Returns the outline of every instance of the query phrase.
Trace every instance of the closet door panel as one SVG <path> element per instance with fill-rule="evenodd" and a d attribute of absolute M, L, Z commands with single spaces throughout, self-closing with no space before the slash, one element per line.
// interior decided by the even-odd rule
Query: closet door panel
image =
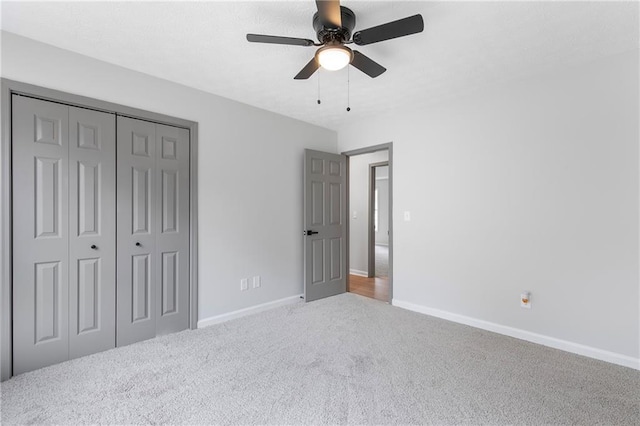
<path fill-rule="evenodd" d="M 151 338 L 156 335 L 156 310 L 155 306 L 157 287 L 158 262 L 156 252 L 155 224 L 157 220 L 156 161 L 156 124 L 118 116 L 117 121 L 117 300 L 117 345 L 120 346 Z"/>
<path fill-rule="evenodd" d="M 155 226 L 156 234 L 156 272 L 159 279 L 158 297 L 156 301 L 157 319 L 157 335 L 188 329 L 189 325 L 189 155 L 189 130 L 163 125 L 156 125 L 156 150 L 157 166 L 156 183 L 158 203 L 157 207 L 158 215 Z"/>
<path fill-rule="evenodd" d="M 68 293 L 69 265 L 68 210 L 68 107 L 60 104 L 13 95 L 12 100 L 13 242 L 13 344 L 14 375 L 67 360 L 69 355 L 68 344 Z"/>
<path fill-rule="evenodd" d="M 84 109 L 71 107 L 69 114 L 69 157 L 70 201 L 69 208 L 70 244 L 69 321 L 70 359 L 115 347 L 116 283 L 116 221 L 116 176 L 115 115 Z"/>

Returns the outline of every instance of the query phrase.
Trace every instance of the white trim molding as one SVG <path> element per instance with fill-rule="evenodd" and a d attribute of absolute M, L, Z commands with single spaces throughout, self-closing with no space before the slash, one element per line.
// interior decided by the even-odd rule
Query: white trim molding
<path fill-rule="evenodd" d="M 350 269 L 349 273 L 352 275 L 360 276 L 364 277 L 368 277 L 368 273 L 367 272 L 355 269 Z"/>
<path fill-rule="evenodd" d="M 635 358 L 625 355 L 596 348 L 548 336 L 474 318 L 407 302 L 393 299 L 392 305 L 405 309 L 477 328 L 535 343 L 572 353 L 631 368 L 633 369 L 640 370 L 640 358 Z"/>
<path fill-rule="evenodd" d="M 209 326 L 250 315 L 287 305 L 303 302 L 303 294 L 293 296 L 269 302 L 238 310 L 223 314 L 199 320 L 196 326 L 200 329 Z"/>

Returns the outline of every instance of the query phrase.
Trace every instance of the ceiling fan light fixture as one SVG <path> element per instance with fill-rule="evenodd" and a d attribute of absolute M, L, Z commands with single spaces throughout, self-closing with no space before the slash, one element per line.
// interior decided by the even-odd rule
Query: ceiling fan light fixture
<path fill-rule="evenodd" d="M 345 67 L 352 61 L 353 53 L 349 48 L 342 45 L 328 45 L 319 49 L 316 53 L 316 58 L 318 62 L 324 69 L 332 71 L 339 70 Z"/>

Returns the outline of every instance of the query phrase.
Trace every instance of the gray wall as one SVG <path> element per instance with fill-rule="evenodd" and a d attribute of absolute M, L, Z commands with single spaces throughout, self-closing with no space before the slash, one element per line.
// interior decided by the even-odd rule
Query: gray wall
<path fill-rule="evenodd" d="M 358 273 L 366 274 L 368 269 L 368 213 L 369 209 L 368 205 L 369 187 L 369 164 L 376 163 L 388 160 L 388 151 L 383 151 L 349 157 L 349 194 L 350 210 L 349 214 L 350 220 L 350 233 L 349 237 L 350 249 L 350 267 L 351 271 Z M 357 218 L 354 219 L 354 212 L 357 212 Z"/>
<path fill-rule="evenodd" d="M 303 148 L 336 152 L 337 132 L 318 127 L 177 84 L 126 69 L 12 34 L 2 32 L 2 77 L 195 121 L 199 122 L 199 318 L 206 318 L 302 293 L 302 202 Z M 262 287 L 240 292 L 240 278 L 262 276 Z"/>
<path fill-rule="evenodd" d="M 638 50 L 581 66 L 546 74 L 542 77 L 496 87 L 433 108 L 388 115 L 350 124 L 339 130 L 339 151 L 345 151 L 387 142 L 394 143 L 394 299 L 571 342 L 635 358 L 639 358 L 639 213 Z M 523 290 L 531 291 L 532 309 L 520 309 L 519 296 Z M 403 221 L 403 211 L 411 211 L 411 221 Z"/>

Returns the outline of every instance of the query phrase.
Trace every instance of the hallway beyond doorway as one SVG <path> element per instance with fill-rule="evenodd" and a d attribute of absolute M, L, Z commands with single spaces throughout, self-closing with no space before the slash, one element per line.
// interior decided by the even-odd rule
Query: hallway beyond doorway
<path fill-rule="evenodd" d="M 348 291 L 359 295 L 371 298 L 385 302 L 389 302 L 389 282 L 388 277 L 374 277 L 370 278 L 351 274 L 349 277 L 349 289 Z"/>
<path fill-rule="evenodd" d="M 349 164 L 348 184 L 349 190 L 347 210 L 349 214 L 348 243 L 348 259 L 349 269 L 347 291 L 385 302 L 390 303 L 393 295 L 393 266 L 392 171 L 392 143 L 388 143 L 354 150 L 342 153 L 347 156 Z"/>
<path fill-rule="evenodd" d="M 363 296 L 386 302 L 390 302 L 389 297 L 389 280 L 388 276 L 389 270 L 388 246 L 377 244 L 375 246 L 375 277 L 367 277 L 351 274 L 349 278 L 349 291 Z"/>

